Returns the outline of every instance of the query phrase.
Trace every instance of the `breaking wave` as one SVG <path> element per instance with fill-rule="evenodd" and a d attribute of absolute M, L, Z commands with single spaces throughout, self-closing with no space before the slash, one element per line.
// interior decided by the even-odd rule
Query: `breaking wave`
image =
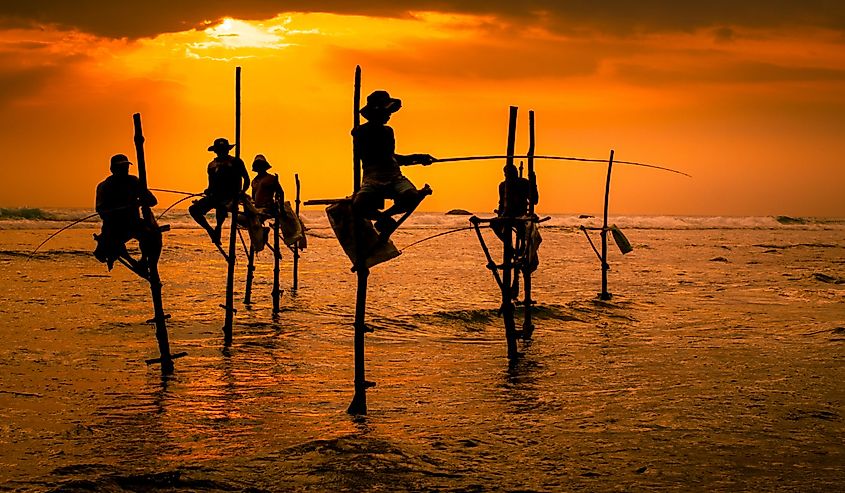
<path fill-rule="evenodd" d="M 845 229 L 845 218 L 829 218 L 781 216 L 668 216 L 617 215 L 609 217 L 609 223 L 624 229 L 675 230 L 833 230 Z M 94 212 L 90 209 L 0 208 L 0 229 L 57 229 Z M 411 216 L 402 229 L 453 229 L 470 225 L 467 216 L 448 215 L 440 212 L 420 212 Z M 553 228 L 577 230 L 580 226 L 600 227 L 602 222 L 600 215 L 580 214 L 547 214 L 540 212 L 540 217 L 550 217 L 543 224 L 543 228 Z M 168 224 L 175 229 L 194 229 L 198 227 L 185 209 L 175 209 L 167 212 L 160 220 L 160 224 Z M 329 230 L 330 226 L 322 208 L 309 208 L 301 213 L 303 221 L 310 230 Z M 81 227 L 89 227 L 99 224 L 99 218 L 95 216 L 82 222 Z M 491 213 L 476 213 L 480 217 L 492 217 Z M 155 213 L 160 214 L 165 209 L 159 208 Z"/>

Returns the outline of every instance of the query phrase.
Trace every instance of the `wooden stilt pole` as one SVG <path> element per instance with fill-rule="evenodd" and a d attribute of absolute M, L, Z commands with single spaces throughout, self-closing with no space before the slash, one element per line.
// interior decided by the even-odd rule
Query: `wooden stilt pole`
<path fill-rule="evenodd" d="M 251 294 L 255 268 L 254 261 L 255 255 L 255 251 L 250 237 L 250 244 L 247 259 L 248 261 L 246 279 L 245 283 L 244 304 L 247 305 L 251 305 Z"/>
<path fill-rule="evenodd" d="M 148 360 L 147 364 L 160 363 L 162 374 L 171 374 L 174 369 L 173 359 L 175 355 L 171 355 L 166 320 L 170 317 L 164 313 L 161 291 L 162 286 L 158 270 L 158 263 L 162 248 L 162 229 L 158 224 L 150 206 L 143 206 L 142 211 L 144 223 L 144 237 L 142 245 L 142 259 L 146 260 L 148 275 L 147 279 L 149 283 L 153 302 L 155 331 L 160 357 L 156 359 Z M 140 113 L 135 113 L 133 117 L 134 129 L 134 139 L 139 177 L 142 193 L 148 192 L 148 188 L 144 147 L 144 138 L 142 130 L 141 117 Z"/>
<path fill-rule="evenodd" d="M 532 283 L 531 266 L 529 261 L 530 253 L 533 247 L 532 243 L 533 237 L 529 228 L 527 229 L 524 241 L 524 256 L 525 262 L 523 266 L 524 292 L 524 318 L 522 335 L 523 339 L 530 339 L 533 333 L 534 327 L 532 320 L 532 314 L 533 300 L 531 295 Z M 529 202 L 528 215 L 534 218 L 534 205 L 532 193 L 536 185 L 536 178 L 534 172 L 535 132 L 535 126 L 534 111 L 529 109 L 529 147 L 527 155 L 528 167 L 529 193 Z M 532 219 L 531 226 L 536 226 Z"/>
<path fill-rule="evenodd" d="M 292 288 L 295 292 L 298 288 L 299 261 L 300 255 L 298 243 L 294 245 L 293 256 L 293 281 Z M 296 197 L 295 198 L 295 212 L 297 220 L 299 220 L 301 197 L 301 186 L 298 174 L 295 174 Z"/>
<path fill-rule="evenodd" d="M 233 199 L 231 207 L 231 224 L 229 244 L 226 294 L 225 313 L 225 320 L 223 329 L 224 335 L 224 345 L 227 346 L 231 345 L 233 338 L 234 295 L 233 294 L 235 265 L 236 263 L 236 245 L 237 225 L 239 189 Z M 236 67 L 235 94 L 235 157 L 239 158 L 241 152 L 240 129 L 241 121 L 241 67 Z"/>
<path fill-rule="evenodd" d="M 354 128 L 357 128 L 360 124 L 360 114 L 361 88 L 361 66 L 356 66 L 354 78 L 354 95 L 353 114 Z M 360 189 L 361 183 L 361 160 L 356 156 L 354 157 L 353 180 L 353 191 L 356 192 Z"/>
<path fill-rule="evenodd" d="M 279 286 L 280 284 L 280 263 L 281 259 L 280 240 L 280 220 L 282 212 L 281 208 L 284 204 L 278 204 L 277 210 L 275 212 L 275 216 L 273 225 L 274 259 L 274 269 L 272 297 L 273 299 L 273 313 L 274 317 L 277 316 L 280 311 L 280 301 L 281 291 Z M 275 176 L 278 180 L 278 175 Z"/>
<path fill-rule="evenodd" d="M 501 312 L 504 320 L 509 359 L 513 360 L 518 357 L 516 342 L 516 332 L 514 318 L 514 306 L 512 298 L 512 278 L 514 254 L 513 247 L 513 220 L 505 216 L 502 226 L 504 231 L 503 246 L 502 299 Z M 509 110 L 509 118 L 507 152 L 507 164 L 512 165 L 515 146 L 516 128 L 518 108 L 512 105 Z M 505 203 L 507 203 L 509 187 L 506 180 L 505 193 Z"/>
<path fill-rule="evenodd" d="M 365 335 L 367 328 L 365 323 L 367 288 L 369 269 L 366 264 L 366 250 L 362 237 L 362 222 L 366 220 L 356 215 L 353 208 L 353 225 L 356 250 L 356 269 L 357 281 L 356 304 L 354 324 L 354 396 L 346 412 L 353 415 L 366 415 L 367 409 L 366 389 L 374 384 L 366 381 L 365 366 Z M 354 84 L 354 100 L 353 123 L 356 130 L 360 124 L 361 72 L 360 66 L 356 66 Z M 353 159 L 354 169 L 353 173 L 354 185 L 353 192 L 358 192 L 361 185 L 361 161 L 353 151 Z"/>
<path fill-rule="evenodd" d="M 611 150 L 608 165 L 606 181 L 606 186 L 604 202 L 603 220 L 603 224 L 601 232 L 601 251 L 602 273 L 602 290 L 599 296 L 601 300 L 610 300 L 613 295 L 607 291 L 607 273 L 609 269 L 609 265 L 607 262 L 607 244 L 608 222 L 608 214 L 609 196 L 611 180 L 611 175 L 615 150 Z"/>

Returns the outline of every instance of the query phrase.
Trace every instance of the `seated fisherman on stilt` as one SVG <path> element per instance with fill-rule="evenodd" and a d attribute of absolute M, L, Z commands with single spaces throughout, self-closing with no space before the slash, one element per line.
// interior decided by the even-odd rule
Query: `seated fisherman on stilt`
<path fill-rule="evenodd" d="M 536 184 L 536 175 L 530 176 L 533 180 L 520 177 L 517 167 L 510 163 L 503 168 L 505 180 L 499 184 L 499 200 L 496 212 L 499 218 L 523 218 L 529 215 L 529 203 L 536 205 L 539 200 L 538 190 Z M 539 264 L 537 253 L 541 240 L 536 223 L 524 220 L 517 220 L 509 222 L 491 222 L 491 228 L 502 241 L 506 241 L 507 228 L 512 227 L 515 233 L 513 253 L 515 263 L 522 266 L 514 272 L 512 283 L 512 294 L 515 300 L 519 292 L 519 271 L 527 269 L 527 272 L 533 272 Z"/>
<path fill-rule="evenodd" d="M 248 215 L 255 216 L 255 221 L 245 217 L 244 225 L 250 228 L 250 237 L 254 239 L 253 244 L 256 251 L 260 251 L 268 241 L 269 235 L 269 227 L 263 227 L 264 221 L 271 218 L 276 220 L 282 212 L 284 200 L 284 192 L 277 175 L 272 175 L 267 172 L 271 165 L 262 154 L 257 154 L 253 162 L 251 170 L 257 173 L 252 182 L 252 199 L 251 204 L 245 203 L 245 211 Z M 254 230 L 256 226 L 260 229 L 258 239 Z"/>
<path fill-rule="evenodd" d="M 417 164 L 428 165 L 437 160 L 429 154 L 400 155 L 395 153 L 396 144 L 393 129 L 386 125 L 392 114 L 401 108 L 401 100 L 392 97 L 385 91 L 379 89 L 368 96 L 367 103 L 359 112 L 368 121 L 352 131 L 355 156 L 361 160 L 363 173 L 361 189 L 353 196 L 353 211 L 359 217 L 375 221 L 375 228 L 383 234 L 389 235 L 396 227 L 396 221 L 391 216 L 413 210 L 425 196 L 431 193 L 427 185 L 419 191 L 402 173 L 399 166 Z M 381 212 L 386 198 L 394 200 L 392 206 Z"/>
<path fill-rule="evenodd" d="M 131 269 L 144 278 L 148 277 L 147 257 L 157 257 L 161 253 L 149 251 L 159 243 L 152 238 L 155 233 L 143 221 L 139 210 L 141 206 L 154 206 L 158 203 L 154 195 L 147 190 L 142 190 L 139 178 L 129 174 L 129 168 L 132 164 L 125 154 L 117 154 L 111 157 L 110 164 L 111 175 L 96 187 L 96 210 L 103 222 L 100 235 L 94 235 L 98 243 L 94 253 L 97 260 L 106 264 L 111 271 L 114 262 L 122 260 Z M 132 239 L 138 240 L 142 258 L 136 260 L 130 256 L 126 248 L 126 242 Z"/>
<path fill-rule="evenodd" d="M 189 208 L 190 214 L 198 224 L 206 230 L 214 244 L 220 245 L 221 239 L 222 225 L 232 207 L 232 201 L 240 200 L 250 186 L 250 179 L 243 161 L 239 158 L 229 155 L 230 150 L 235 147 L 224 138 L 217 138 L 207 151 L 215 152 L 216 156 L 208 165 L 207 169 L 208 177 L 208 187 L 204 192 L 204 196 L 192 204 Z M 213 229 L 206 219 L 204 214 L 215 208 L 216 216 L 216 225 Z"/>
<path fill-rule="evenodd" d="M 503 169 L 505 180 L 500 183 L 498 189 L 499 197 L 498 206 L 495 211 L 499 217 L 511 218 L 526 217 L 529 212 L 529 202 L 534 205 L 538 204 L 539 198 L 535 175 L 533 180 L 520 177 L 516 166 L 509 163 Z M 525 221 L 516 221 L 514 225 L 517 231 L 517 239 L 523 239 L 525 235 Z M 505 229 L 499 225 L 493 228 L 497 235 L 502 238 Z"/>

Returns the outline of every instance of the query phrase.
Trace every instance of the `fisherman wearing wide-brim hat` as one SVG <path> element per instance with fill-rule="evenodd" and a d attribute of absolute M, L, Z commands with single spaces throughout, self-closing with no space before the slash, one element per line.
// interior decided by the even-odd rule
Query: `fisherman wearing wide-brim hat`
<path fill-rule="evenodd" d="M 361 189 L 353 196 L 353 205 L 356 215 L 375 221 L 376 228 L 382 231 L 390 231 L 395 224 L 392 215 L 412 210 L 422 200 L 422 194 L 401 172 L 400 166 L 416 164 L 429 165 L 437 159 L 428 154 L 399 155 L 395 153 L 395 139 L 393 129 L 386 125 L 392 114 L 401 109 L 401 100 L 391 97 L 387 91 L 377 89 L 367 97 L 367 103 L 359 112 L 368 121 L 353 130 L 354 154 L 361 160 L 363 173 Z M 390 208 L 382 212 L 385 198 L 393 199 L 394 203 Z"/>
<path fill-rule="evenodd" d="M 189 208 L 189 212 L 196 222 L 206 230 L 214 243 L 220 245 L 222 227 L 233 200 L 237 200 L 249 189 L 250 181 L 245 165 L 241 159 L 228 154 L 234 146 L 226 138 L 216 138 L 208 150 L 217 155 L 207 166 L 208 180 L 208 187 L 204 192 L 204 196 L 195 202 Z M 212 209 L 216 210 L 216 227 L 212 229 L 204 215 Z"/>
<path fill-rule="evenodd" d="M 133 238 L 142 243 L 141 250 L 145 252 L 144 243 L 148 236 L 143 225 L 139 209 L 142 206 L 153 206 L 157 204 L 157 200 L 151 192 L 142 189 L 139 177 L 129 174 L 129 169 L 132 164 L 125 154 L 114 154 L 110 160 L 110 170 L 112 174 L 99 184 L 96 189 L 96 210 L 102 220 L 101 234 L 95 236 L 98 243 L 94 253 L 98 260 L 107 264 L 110 270 L 119 257 L 131 260 L 125 246 L 126 242 Z"/>

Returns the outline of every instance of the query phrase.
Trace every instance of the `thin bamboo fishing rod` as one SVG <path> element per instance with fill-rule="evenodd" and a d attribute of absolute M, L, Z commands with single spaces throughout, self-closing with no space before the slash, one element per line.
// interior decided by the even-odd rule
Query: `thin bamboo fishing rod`
<path fill-rule="evenodd" d="M 152 188 L 148 188 L 148 190 L 157 192 L 161 192 L 170 193 L 189 196 L 193 196 L 204 195 L 201 193 L 197 194 L 183 191 L 168 189 Z"/>
<path fill-rule="evenodd" d="M 400 249 L 401 253 L 402 252 L 411 247 L 419 244 L 439 237 L 458 232 L 469 230 L 474 228 L 474 226 L 469 226 L 467 227 L 458 228 L 451 230 L 445 231 L 416 241 Z"/>
<path fill-rule="evenodd" d="M 58 230 L 52 234 L 38 245 L 28 256 L 26 261 L 29 261 L 38 251 L 41 247 L 53 238 L 64 231 L 72 227 L 89 219 L 96 217 L 99 213 L 95 212 L 95 213 L 89 215 L 82 218 L 78 219 L 63 227 Z M 114 210 L 126 208 L 125 207 L 121 207 Z"/>
<path fill-rule="evenodd" d="M 436 159 L 433 163 L 444 162 L 474 161 L 481 160 L 516 159 L 528 158 L 528 155 L 515 155 L 511 156 L 505 155 L 485 155 L 481 156 L 470 156 L 443 158 Z M 533 160 L 556 160 L 582 162 L 597 163 L 607 164 L 607 159 L 600 159 L 560 156 L 534 155 Z M 692 176 L 684 172 L 670 168 L 661 166 L 637 162 L 621 161 L 614 161 L 615 164 L 623 164 L 662 170 L 678 174 L 692 178 Z"/>
<path fill-rule="evenodd" d="M 201 193 L 196 194 L 189 194 L 183 198 L 178 200 L 169 206 L 163 211 L 158 215 L 157 219 L 161 219 L 163 216 L 177 205 L 185 201 L 194 197 L 200 196 L 204 195 Z M 149 189 L 152 190 L 154 189 Z"/>

